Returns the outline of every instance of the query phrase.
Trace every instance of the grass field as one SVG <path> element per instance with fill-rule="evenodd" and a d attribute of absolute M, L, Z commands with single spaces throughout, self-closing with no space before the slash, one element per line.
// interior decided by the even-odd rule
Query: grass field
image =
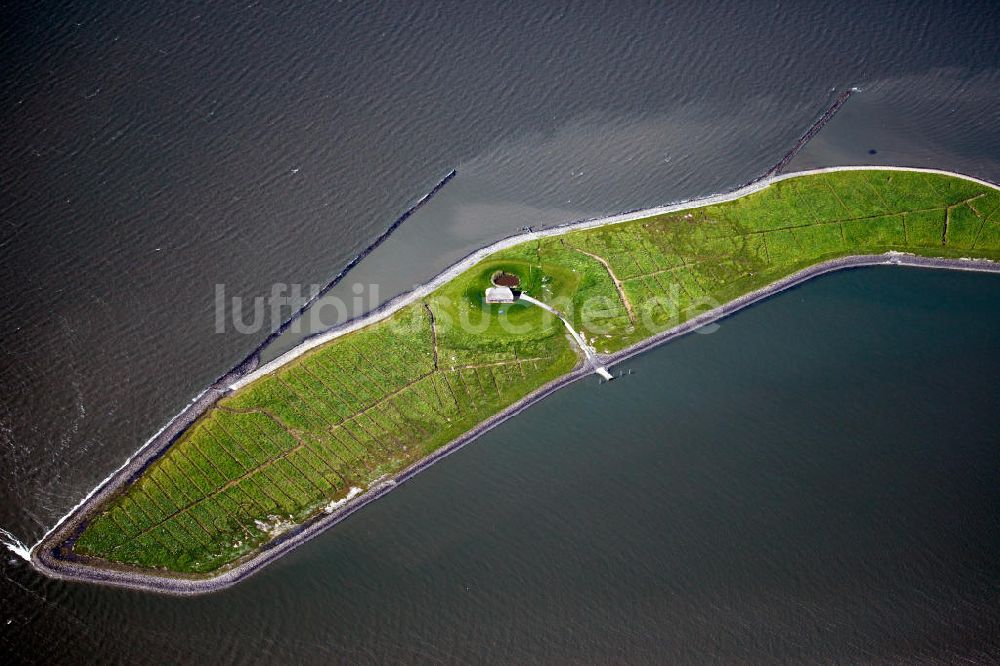
<path fill-rule="evenodd" d="M 517 274 L 525 291 L 567 314 L 599 352 L 614 352 L 811 264 L 840 256 L 900 250 L 930 256 L 1000 258 L 1000 192 L 959 178 L 895 171 L 847 171 L 784 180 L 760 192 L 728 203 L 527 242 L 490 257 L 426 298 L 383 321 L 327 343 L 227 397 L 202 416 L 137 481 L 120 492 L 91 520 L 73 548 L 80 554 L 137 567 L 206 574 L 255 550 L 284 530 L 330 508 L 348 495 L 408 466 L 549 381 L 570 371 L 580 358 L 558 319 L 527 304 L 485 305 L 481 296 L 498 269 Z"/>

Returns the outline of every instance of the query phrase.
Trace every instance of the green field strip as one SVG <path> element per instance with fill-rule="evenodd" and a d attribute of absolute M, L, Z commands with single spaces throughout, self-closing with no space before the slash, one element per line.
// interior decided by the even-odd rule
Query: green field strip
<path fill-rule="evenodd" d="M 192 478 L 203 482 L 203 493 L 208 494 L 223 486 L 226 482 L 226 478 L 214 466 L 210 461 L 206 460 L 198 450 L 196 445 L 190 441 L 181 443 L 168 454 L 175 458 L 179 464 L 186 466 Z"/>
<path fill-rule="evenodd" d="M 305 376 L 301 379 L 304 383 L 308 382 L 315 387 L 315 394 L 322 400 L 334 423 L 339 423 L 350 417 L 355 411 L 351 405 L 351 399 L 345 396 L 345 391 L 338 386 L 332 378 L 324 376 L 325 370 L 318 360 L 314 360 L 311 364 L 300 364 L 299 368 Z"/>
<path fill-rule="evenodd" d="M 276 506 L 275 510 L 285 514 L 290 514 L 294 513 L 298 506 L 296 500 L 289 494 L 288 490 L 282 488 L 275 485 L 273 481 L 261 470 L 257 470 L 251 474 L 247 478 L 251 486 L 256 489 L 258 493 L 269 500 Z"/>
<path fill-rule="evenodd" d="M 359 407 L 362 411 L 368 409 L 373 405 L 377 403 L 381 394 L 377 388 L 371 384 L 359 369 L 362 361 L 358 360 L 355 365 L 349 367 L 345 367 L 335 360 L 331 359 L 331 364 L 340 369 L 342 373 L 341 378 L 341 386 L 345 385 L 347 378 L 350 378 L 350 390 L 358 400 Z"/>
<path fill-rule="evenodd" d="M 795 260 L 801 253 L 801 249 L 795 233 L 789 229 L 783 229 L 779 230 L 766 232 L 766 241 L 770 263 L 778 266 L 794 264 Z"/>
<path fill-rule="evenodd" d="M 239 468 L 239 476 L 257 467 L 256 463 L 252 455 L 245 451 L 226 429 L 214 418 L 212 421 L 206 423 L 205 436 L 208 441 L 212 441 L 231 458 L 236 461 Z"/>
<path fill-rule="evenodd" d="M 347 429 L 338 427 L 330 430 L 327 437 L 323 439 L 316 439 L 312 444 L 328 449 L 333 452 L 335 458 L 341 461 L 347 470 L 356 469 L 360 466 L 369 469 L 378 466 L 369 448 L 365 446 Z"/>
<path fill-rule="evenodd" d="M 609 232 L 601 237 L 608 249 L 602 252 L 594 252 L 606 257 L 615 272 L 623 281 L 630 277 L 648 273 L 633 255 L 629 251 L 618 235 L 613 232 Z M 585 240 L 580 246 L 590 249 Z"/>
<path fill-rule="evenodd" d="M 615 238 L 620 246 L 622 251 L 632 262 L 635 266 L 639 274 L 648 274 L 655 273 L 659 268 L 656 264 L 651 262 L 645 254 L 636 251 L 635 244 L 630 237 L 616 234 Z"/>
<path fill-rule="evenodd" d="M 389 431 L 376 417 L 378 414 L 378 409 L 376 405 L 370 405 L 361 411 L 351 419 L 350 423 L 359 428 L 369 437 L 371 441 L 388 453 L 393 450 L 396 439 L 395 434 Z"/>
<path fill-rule="evenodd" d="M 447 391 L 447 395 L 451 398 L 456 413 L 460 415 L 465 412 L 460 401 L 447 371 L 440 371 L 435 377 L 436 385 Z"/>
<path fill-rule="evenodd" d="M 326 428 L 342 421 L 344 417 L 340 409 L 337 409 L 336 403 L 330 400 L 330 392 L 323 383 L 298 364 L 283 375 L 282 381 L 287 388 L 298 396 L 310 412 L 310 416 L 316 416 L 316 426 L 309 429 Z"/>
<path fill-rule="evenodd" d="M 360 364 L 359 369 L 360 374 L 365 377 L 368 382 L 376 388 L 377 394 L 382 395 L 389 393 L 398 389 L 400 383 L 397 372 L 388 370 L 388 366 L 391 361 L 384 358 L 378 363 L 373 362 L 365 354 L 359 354 L 359 360 Z M 409 379 L 407 376 L 407 380 L 401 383 L 406 384 Z"/>
<path fill-rule="evenodd" d="M 784 182 L 788 191 L 795 202 L 795 208 L 805 212 L 808 218 L 805 222 L 816 224 L 829 224 L 837 221 L 840 210 L 840 204 L 830 195 L 828 201 L 824 202 L 821 197 L 813 193 L 809 196 L 804 196 L 801 191 L 799 183 L 793 180 Z"/>
<path fill-rule="evenodd" d="M 147 528 L 157 523 L 156 519 L 152 517 L 138 499 L 139 492 L 133 492 L 119 499 L 120 505 L 133 521 L 134 524 L 140 527 L 140 531 L 144 531 Z"/>
<path fill-rule="evenodd" d="M 435 420 L 441 422 L 445 421 L 448 412 L 444 405 L 438 403 L 438 397 L 435 392 L 433 384 L 434 380 L 432 376 L 428 376 L 415 383 L 408 389 L 409 397 L 409 401 L 420 414 L 425 415 L 426 419 Z"/>
<path fill-rule="evenodd" d="M 159 481 L 171 498 L 175 505 L 180 507 L 188 505 L 196 500 L 197 494 L 193 497 L 182 488 L 168 472 L 164 464 L 164 458 L 158 462 L 159 474 Z"/>
<path fill-rule="evenodd" d="M 308 430 L 322 426 L 322 420 L 315 415 L 303 402 L 299 395 L 290 389 L 278 373 L 269 378 L 272 380 L 268 394 L 269 398 L 266 404 L 262 405 L 259 409 L 264 410 L 282 423 L 285 428 Z"/>
<path fill-rule="evenodd" d="M 137 495 L 137 502 L 149 516 L 153 518 L 155 522 L 159 522 L 172 513 L 176 509 L 164 498 L 160 497 L 158 492 L 150 479 L 144 478 L 139 483 Z"/>
<path fill-rule="evenodd" d="M 342 433 L 348 435 L 358 446 L 362 450 L 367 454 L 372 455 L 377 451 L 388 454 L 390 450 L 388 445 L 369 431 L 365 424 L 361 423 L 358 418 L 353 417 L 331 429 L 329 433 Z"/>
<path fill-rule="evenodd" d="M 280 458 L 254 471 L 254 476 L 260 483 L 275 499 L 284 504 L 283 499 L 291 503 L 285 506 L 289 514 L 294 514 L 296 509 L 311 501 L 311 493 L 301 487 L 294 477 L 288 478 L 282 465 L 283 459 Z"/>
<path fill-rule="evenodd" d="M 841 233 L 842 228 L 838 225 L 821 224 L 806 226 L 793 231 L 799 246 L 805 251 L 818 256 L 829 256 L 843 252 L 845 248 L 845 243 Z M 900 221 L 902 226 L 902 217 Z"/>
<path fill-rule="evenodd" d="M 234 506 L 228 496 L 222 493 L 211 496 L 211 501 L 207 501 L 199 505 L 200 510 L 205 512 L 211 526 L 217 534 L 225 535 L 238 530 L 244 532 L 245 536 L 250 537 L 247 526 L 253 522 L 244 513 L 243 518 L 239 517 L 242 513 L 237 505 Z"/>
<path fill-rule="evenodd" d="M 243 475 L 245 470 L 236 459 L 224 448 L 219 445 L 213 437 L 209 436 L 208 431 L 204 426 L 214 414 L 209 414 L 209 418 L 199 428 L 196 436 L 191 437 L 191 446 L 205 459 L 211 461 L 212 467 L 223 477 L 224 483 Z"/>
<path fill-rule="evenodd" d="M 115 505 L 110 511 L 112 518 L 119 527 L 121 535 L 126 538 L 132 538 L 141 532 L 143 527 L 140 523 L 135 522 L 131 515 L 126 511 L 124 507 L 120 505 Z"/>
<path fill-rule="evenodd" d="M 408 387 L 386 398 L 385 403 L 391 410 L 390 418 L 392 418 L 398 423 L 401 434 L 415 427 L 419 432 L 420 436 L 427 436 L 427 430 L 423 428 L 419 421 L 411 419 L 404 411 L 416 407 L 415 400 L 409 387 Z M 399 407 L 401 402 L 404 408 Z"/>
<path fill-rule="evenodd" d="M 203 549 L 206 542 L 198 538 L 192 530 L 184 525 L 176 518 L 168 519 L 160 522 L 143 531 L 133 541 L 140 542 L 146 539 L 152 539 L 166 550 L 172 552 L 181 553 L 187 550 Z"/>
<path fill-rule="evenodd" d="M 281 509 L 281 505 L 273 498 L 261 489 L 259 484 L 252 475 L 239 480 L 234 484 L 247 498 L 252 498 L 255 504 L 260 507 L 264 515 L 272 513 Z"/>
<path fill-rule="evenodd" d="M 901 218 L 897 215 L 860 220 L 845 221 L 844 226 L 845 235 L 849 244 L 867 251 L 874 251 L 892 247 L 901 247 L 905 245 Z"/>
<path fill-rule="evenodd" d="M 321 409 L 315 404 L 311 395 L 292 384 L 288 378 L 290 371 L 284 373 L 278 380 L 282 388 L 288 395 L 293 396 L 295 407 L 301 418 L 301 423 L 297 428 L 303 430 L 322 430 L 329 427 L 337 422 L 336 417 L 327 417 Z"/>
<path fill-rule="evenodd" d="M 245 414 L 243 419 L 238 422 L 237 427 L 243 430 L 246 436 L 253 439 L 261 452 L 260 464 L 279 456 L 294 447 L 296 443 L 291 434 L 284 430 L 264 415 L 260 414 Z M 263 424 L 272 423 L 278 431 L 286 435 L 287 439 L 270 430 Z"/>
<path fill-rule="evenodd" d="M 173 486 L 165 477 L 160 465 L 156 465 L 155 469 L 152 469 L 150 474 L 146 477 L 155 491 L 158 499 L 162 498 L 163 503 L 171 513 L 178 508 L 184 506 L 187 502 L 180 491 Z"/>
<path fill-rule="evenodd" d="M 459 404 L 463 412 L 467 414 L 471 413 L 475 413 L 475 405 L 472 398 L 472 394 L 462 376 L 461 369 L 457 368 L 454 371 L 448 371 L 445 375 L 446 379 L 451 383 Z"/>
<path fill-rule="evenodd" d="M 423 409 L 432 414 L 439 414 L 443 417 L 446 410 L 445 404 L 435 389 L 434 378 L 432 375 L 427 375 L 414 382 L 407 390 L 412 395 L 411 399 L 420 404 Z"/>
<path fill-rule="evenodd" d="M 985 223 L 966 203 L 951 209 L 947 244 L 955 247 L 972 249 Z"/>
<path fill-rule="evenodd" d="M 260 535 L 253 522 L 265 515 L 259 505 L 242 490 L 235 485 L 224 489 L 214 496 L 219 506 L 239 524 L 247 539 L 254 540 L 258 539 Z"/>
<path fill-rule="evenodd" d="M 837 191 L 841 200 L 851 212 L 850 218 L 881 217 L 898 212 L 887 207 L 883 200 L 870 196 L 874 192 L 864 172 L 846 172 L 848 183 L 838 186 Z"/>
<path fill-rule="evenodd" d="M 163 492 L 157 483 L 155 477 L 151 475 L 141 479 L 139 486 L 141 496 L 145 498 L 146 502 L 144 506 L 152 515 L 161 518 L 174 512 L 176 508 L 173 503 Z"/>
<path fill-rule="evenodd" d="M 338 394 L 349 409 L 348 417 L 366 408 L 372 402 L 356 390 L 356 386 L 353 382 L 345 383 L 344 379 L 351 376 L 332 358 L 320 360 L 317 356 L 316 373 L 323 383 Z"/>
<path fill-rule="evenodd" d="M 231 419 L 219 420 L 219 427 L 232 442 L 250 457 L 252 462 L 251 467 L 259 467 L 285 454 L 289 450 L 277 446 L 243 419 Z"/>
<path fill-rule="evenodd" d="M 377 428 L 383 431 L 381 434 L 390 438 L 398 438 L 400 431 L 399 425 L 388 415 L 384 413 L 384 409 L 388 406 L 386 401 L 397 395 L 400 391 L 405 390 L 405 386 L 392 393 L 384 394 L 377 400 L 368 404 L 367 406 L 358 412 L 357 416 L 367 416 L 370 423 L 374 424 Z M 383 416 L 383 420 L 379 420 L 377 416 Z M 388 427 L 386 423 L 393 427 Z"/>
<path fill-rule="evenodd" d="M 943 210 L 911 212 L 906 214 L 906 226 L 909 245 L 915 247 L 941 247 L 944 230 L 945 211 Z"/>
<path fill-rule="evenodd" d="M 306 447 L 290 456 L 289 461 L 309 475 L 324 488 L 325 493 L 336 493 L 347 488 L 347 482 L 342 475 L 324 462 L 310 449 Z"/>
<path fill-rule="evenodd" d="M 976 248 L 996 248 L 1000 247 L 1000 221 L 989 221 L 982 229 L 976 241 Z"/>
<path fill-rule="evenodd" d="M 486 394 L 486 391 L 479 374 L 476 368 L 465 367 L 460 370 L 461 377 L 470 389 L 474 404 L 479 405 Z"/>
<path fill-rule="evenodd" d="M 332 475 L 342 484 L 347 483 L 347 479 L 352 473 L 352 465 L 347 459 L 345 453 L 338 448 L 332 435 L 328 433 L 322 436 L 316 435 L 303 435 L 302 440 L 303 447 L 300 451 L 307 453 L 316 463 L 326 476 Z"/>
<path fill-rule="evenodd" d="M 212 491 L 207 485 L 195 479 L 193 470 L 179 464 L 179 449 L 176 449 L 161 459 L 160 464 L 167 477 L 184 492 L 185 500 L 189 502 Z"/>
<path fill-rule="evenodd" d="M 320 498 L 326 497 L 333 486 L 310 468 L 296 454 L 309 452 L 303 447 L 283 458 L 276 464 L 281 466 L 286 475 L 295 480 L 302 487 L 303 491 Z"/>
<path fill-rule="evenodd" d="M 324 494 L 319 488 L 313 486 L 309 480 L 305 478 L 288 462 L 287 458 L 281 458 L 270 465 L 262 471 L 276 486 L 280 487 L 294 499 L 296 509 L 310 505 L 322 498 Z"/>
<path fill-rule="evenodd" d="M 215 516 L 209 508 L 209 505 L 216 503 L 214 498 L 206 498 L 204 501 L 193 504 L 184 511 L 182 515 L 188 516 L 191 522 L 195 523 L 209 539 L 209 543 L 217 542 L 220 529 L 214 526 L 215 520 Z"/>

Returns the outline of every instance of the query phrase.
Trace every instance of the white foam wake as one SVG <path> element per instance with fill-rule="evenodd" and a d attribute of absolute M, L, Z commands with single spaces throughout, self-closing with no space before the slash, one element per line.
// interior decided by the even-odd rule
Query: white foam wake
<path fill-rule="evenodd" d="M 30 548 L 4 528 L 0 527 L 0 542 L 15 554 L 29 562 L 31 561 Z"/>
<path fill-rule="evenodd" d="M 100 490 L 122 469 L 131 463 L 134 458 L 144 452 L 146 448 L 181 416 L 190 406 L 198 401 L 211 387 L 203 390 L 186 406 L 176 414 L 153 435 L 136 451 L 126 459 L 123 463 L 96 486 L 50 528 L 45 533 L 32 548 L 26 550 L 30 561 L 30 553 L 32 549 L 42 543 L 48 536 L 62 525 L 77 509 L 83 505 L 96 493 Z"/>

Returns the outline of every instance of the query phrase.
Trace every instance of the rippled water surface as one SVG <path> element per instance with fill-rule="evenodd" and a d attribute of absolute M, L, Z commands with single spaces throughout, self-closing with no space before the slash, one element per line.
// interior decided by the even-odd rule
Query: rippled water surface
<path fill-rule="evenodd" d="M 217 284 L 245 299 L 267 294 L 274 283 L 324 282 L 452 167 L 460 175 L 360 267 L 354 276 L 387 297 L 431 276 L 471 249 L 530 224 L 554 223 L 706 194 L 739 185 L 774 163 L 840 88 L 863 88 L 792 164 L 792 169 L 853 162 L 938 166 L 1000 181 L 1000 15 L 993 3 L 868 6 L 723 3 L 580 3 L 562 10 L 545 3 L 324 3 L 293 7 L 267 2 L 184 4 L 42 2 L 0 7 L 4 131 L 0 133 L 0 475 L 0 526 L 31 543 L 205 386 L 267 335 L 215 332 Z M 0 645 L 23 656 L 63 657 L 100 650 L 129 662 L 192 657 L 509 659 L 876 659 L 997 655 L 996 430 L 996 278 L 873 269 L 825 278 L 736 317 L 713 336 L 693 336 L 629 363 L 635 374 L 612 388 L 579 383 L 519 417 L 244 585 L 213 598 L 183 601 L 43 581 L 10 556 L 2 562 Z"/>

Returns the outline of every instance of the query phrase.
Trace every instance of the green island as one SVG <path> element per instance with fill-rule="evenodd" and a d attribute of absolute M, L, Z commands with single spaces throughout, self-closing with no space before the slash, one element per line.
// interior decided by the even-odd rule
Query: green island
<path fill-rule="evenodd" d="M 896 251 L 931 257 L 1000 259 L 1000 190 L 974 181 L 935 173 L 871 169 L 827 172 L 786 178 L 742 198 L 709 206 L 531 239 L 499 251 L 384 319 L 324 343 L 218 400 L 133 481 L 117 489 L 81 523 L 71 547 L 73 555 L 89 565 L 143 571 L 155 576 L 212 576 L 252 557 L 293 527 L 339 509 L 368 489 L 420 461 L 534 391 L 580 366 L 585 357 L 560 320 L 545 310 L 525 302 L 485 303 L 484 292 L 500 274 L 516 277 L 519 289 L 565 314 L 598 355 L 613 354 L 674 327 L 704 311 L 771 284 L 802 269 L 834 258 Z"/>

